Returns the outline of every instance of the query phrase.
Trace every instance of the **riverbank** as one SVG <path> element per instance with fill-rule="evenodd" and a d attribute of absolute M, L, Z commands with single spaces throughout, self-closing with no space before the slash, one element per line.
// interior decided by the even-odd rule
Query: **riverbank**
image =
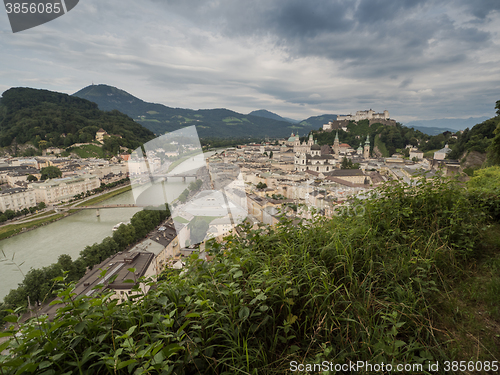
<path fill-rule="evenodd" d="M 6 224 L 0 227 L 0 241 L 35 229 L 42 226 L 47 225 L 67 217 L 79 211 L 78 209 L 70 209 L 73 207 L 96 204 L 128 191 L 131 190 L 131 185 L 127 185 L 116 188 L 112 190 L 86 199 L 76 204 L 70 205 L 72 206 L 65 205 L 68 209 L 67 211 L 60 213 L 55 212 L 52 210 L 46 213 L 33 215 L 36 216 L 45 216 L 38 219 L 34 217 L 30 218 L 30 217 L 23 219 L 14 223 Z"/>
<path fill-rule="evenodd" d="M 77 204 L 72 206 L 73 207 L 87 206 L 102 202 L 103 201 L 111 198 L 115 196 L 123 193 L 132 189 L 131 185 L 130 184 L 124 187 L 120 187 L 114 190 L 110 191 L 106 193 L 102 193 L 102 195 L 96 196 L 89 199 L 83 201 Z"/>
<path fill-rule="evenodd" d="M 22 233 L 35 229 L 41 226 L 46 225 L 61 219 L 71 214 L 69 211 L 64 213 L 59 214 L 55 214 L 42 218 L 28 222 L 12 224 L 8 224 L 4 226 L 0 227 L 0 240 L 6 239 L 16 235 Z"/>

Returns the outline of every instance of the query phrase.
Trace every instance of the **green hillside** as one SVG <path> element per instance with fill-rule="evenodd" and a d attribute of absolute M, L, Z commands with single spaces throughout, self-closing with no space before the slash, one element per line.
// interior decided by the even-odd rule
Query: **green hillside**
<path fill-rule="evenodd" d="M 313 116 L 300 122 L 299 124 L 305 126 L 309 126 L 316 130 L 317 129 L 321 129 L 323 124 L 327 124 L 329 121 L 333 121 L 337 119 L 337 115 L 329 114 L 326 114 L 318 116 Z"/>
<path fill-rule="evenodd" d="M 499 154 L 498 149 L 500 145 L 493 141 L 496 138 L 500 138 L 500 132 L 496 129 L 500 129 L 500 101 L 497 103 L 498 115 L 481 123 L 476 125 L 470 129 L 468 128 L 461 133 L 458 138 L 455 146 L 450 154 L 450 158 L 455 159 L 459 159 L 465 153 L 472 151 L 477 151 L 483 153 L 496 150 L 495 154 Z"/>
<path fill-rule="evenodd" d="M 263 117 L 272 119 L 280 121 L 286 121 L 292 123 L 299 123 L 300 121 L 287 118 L 285 118 L 267 110 L 263 109 L 259 110 L 256 110 L 249 113 L 249 115 Z"/>
<path fill-rule="evenodd" d="M 399 149 L 403 149 L 407 144 L 411 144 L 415 146 L 421 145 L 422 148 L 426 149 L 426 143 L 429 139 L 434 138 L 412 128 L 408 128 L 398 123 L 394 126 L 385 125 L 378 123 L 369 126 L 369 120 L 362 120 L 358 122 L 350 122 L 347 126 L 348 131 L 338 130 L 340 143 L 348 143 L 351 147 L 357 148 L 360 144 L 363 146 L 366 140 L 368 134 L 372 151 L 376 144 L 380 150 L 384 150 L 383 155 L 385 157 L 392 155 Z M 337 132 L 335 131 L 330 132 L 320 131 L 315 133 L 315 137 L 320 145 L 327 144 L 332 145 Z M 377 136 L 377 144 L 374 142 Z"/>
<path fill-rule="evenodd" d="M 76 143 L 91 142 L 95 137 L 97 131 L 102 127 L 109 135 L 118 135 L 122 137 L 110 137 L 108 148 L 116 148 L 122 146 L 133 149 L 153 138 L 154 134 L 127 116 L 117 111 L 106 112 L 99 110 L 96 104 L 86 100 L 61 93 L 29 88 L 11 88 L 3 93 L 0 102 L 0 147 L 10 146 L 14 141 L 18 144 L 30 143 L 37 148 L 58 147 L 68 147 Z"/>
<path fill-rule="evenodd" d="M 195 110 L 179 108 L 173 108 L 163 105 L 146 102 L 122 90 L 106 85 L 90 85 L 72 95 L 96 102 L 100 109 L 109 111 L 115 109 L 126 114 L 158 135 L 173 131 L 188 126 L 195 125 L 200 137 L 236 138 L 240 137 L 285 137 L 292 132 L 307 133 L 311 130 L 311 126 L 306 124 L 293 124 L 285 120 L 281 121 L 260 116 L 246 115 L 226 109 L 213 109 Z"/>

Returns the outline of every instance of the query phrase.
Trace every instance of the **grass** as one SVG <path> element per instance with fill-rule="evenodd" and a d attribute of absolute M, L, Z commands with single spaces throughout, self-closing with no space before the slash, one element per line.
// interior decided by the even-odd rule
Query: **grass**
<path fill-rule="evenodd" d="M 44 224 L 53 222 L 65 216 L 65 214 L 59 214 L 44 218 L 25 223 L 15 224 L 10 224 L 0 227 L 0 240 L 4 239 L 13 235 L 20 233 L 24 229 L 28 229 L 39 226 Z"/>
<path fill-rule="evenodd" d="M 106 193 L 97 197 L 93 198 L 81 203 L 77 204 L 76 207 L 85 206 L 89 206 L 103 201 L 125 192 L 131 190 L 132 187 L 129 185 L 119 189 Z"/>
<path fill-rule="evenodd" d="M 104 152 L 103 152 L 101 147 L 96 145 L 83 145 L 73 149 L 71 152 L 75 153 L 81 158 L 89 158 L 94 157 L 103 158 L 104 156 Z"/>
<path fill-rule="evenodd" d="M 152 122 L 159 123 L 160 121 L 156 119 L 142 119 L 139 121 L 144 122 Z"/>
<path fill-rule="evenodd" d="M 443 341 L 449 341 L 448 351 L 464 358 L 472 358 L 477 361 L 496 360 L 500 361 L 500 249 L 500 224 L 496 224 L 486 229 L 483 241 L 481 245 L 482 257 L 476 262 L 471 263 L 466 271 L 465 276 L 454 283 L 451 288 L 437 306 L 436 311 L 439 326 L 445 330 L 446 334 L 441 334 Z"/>
<path fill-rule="evenodd" d="M 31 216 L 27 216 L 26 219 L 26 220 L 30 220 L 31 219 L 44 217 L 55 213 L 55 211 L 53 210 L 49 211 L 36 214 Z M 24 219 L 25 218 L 21 219 L 24 220 Z"/>
<path fill-rule="evenodd" d="M 222 121 L 226 123 L 240 123 L 243 121 L 238 118 L 232 117 L 226 117 L 228 118 L 224 118 Z"/>
<path fill-rule="evenodd" d="M 434 149 L 436 150 L 431 150 L 424 152 L 424 158 L 433 158 L 435 152 L 439 150 L 440 149 Z"/>
<path fill-rule="evenodd" d="M 206 248 L 212 259 L 209 263 L 192 256 L 183 271 L 169 270 L 148 294 L 133 297 L 121 305 L 111 301 L 112 293 L 93 298 L 72 298 L 70 287 L 59 295 L 68 305 L 60 310 L 54 322 L 41 321 L 42 331 L 27 328 L 27 339 L 13 338 L 12 357 L 5 358 L 4 373 L 11 374 L 41 367 L 53 373 L 160 373 L 164 370 L 172 373 L 235 374 L 289 374 L 291 361 L 314 364 L 324 361 L 340 364 L 351 362 L 426 364 L 447 361 L 499 360 L 500 352 L 499 320 L 497 315 L 500 260 L 500 223 L 493 224 L 479 205 L 470 204 L 476 199 L 467 195 L 461 185 L 448 181 L 421 179 L 419 187 L 395 183 L 387 184 L 374 199 L 351 202 L 364 207 L 364 215 L 358 216 L 348 214 L 330 219 L 321 217 L 296 223 L 284 218 L 273 228 L 262 225 L 258 229 L 242 228 L 242 236 L 227 236 L 222 244 L 210 240 Z M 11 315 L 10 321 L 15 322 L 18 317 Z"/>
<path fill-rule="evenodd" d="M 183 218 L 179 216 L 176 217 L 172 219 L 175 221 L 181 223 L 189 223 L 189 221 L 188 220 Z"/>

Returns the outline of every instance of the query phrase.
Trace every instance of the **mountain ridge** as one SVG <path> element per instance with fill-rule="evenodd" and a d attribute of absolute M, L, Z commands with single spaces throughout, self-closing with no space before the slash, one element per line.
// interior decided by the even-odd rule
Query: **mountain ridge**
<path fill-rule="evenodd" d="M 284 117 L 272 112 L 265 109 L 261 109 L 259 110 L 255 110 L 249 113 L 248 115 L 258 116 L 273 119 L 280 121 L 286 121 L 292 123 L 299 123 L 300 121 L 301 120 L 296 120 Z"/>
<path fill-rule="evenodd" d="M 308 124 L 295 124 L 285 120 L 278 120 L 249 114 L 245 115 L 225 108 L 211 109 L 201 109 L 197 110 L 180 108 L 173 108 L 162 104 L 150 103 L 144 101 L 123 90 L 107 85 L 102 84 L 87 86 L 72 95 L 95 102 L 100 109 L 109 111 L 115 109 L 130 116 L 137 122 L 158 135 L 177 130 L 187 126 L 195 125 L 200 137 L 230 138 L 245 137 L 284 137 L 293 132 L 308 132 L 314 129 Z"/>

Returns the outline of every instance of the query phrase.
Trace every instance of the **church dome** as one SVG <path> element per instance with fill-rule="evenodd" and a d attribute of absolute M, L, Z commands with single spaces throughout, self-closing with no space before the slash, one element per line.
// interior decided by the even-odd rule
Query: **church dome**
<path fill-rule="evenodd" d="M 321 147 L 317 144 L 315 144 L 311 146 L 311 150 L 321 150 Z"/>

